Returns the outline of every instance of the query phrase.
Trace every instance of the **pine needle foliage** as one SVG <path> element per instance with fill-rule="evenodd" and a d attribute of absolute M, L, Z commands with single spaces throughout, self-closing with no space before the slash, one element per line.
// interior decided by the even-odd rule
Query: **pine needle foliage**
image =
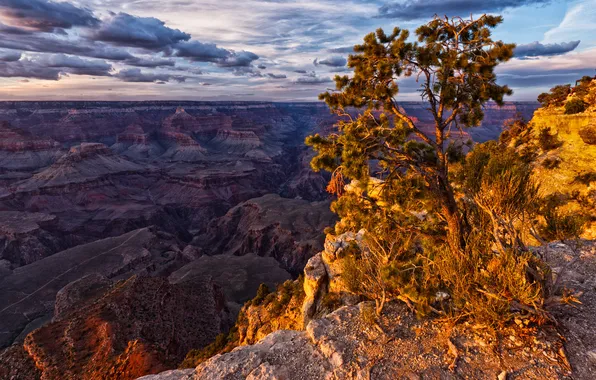
<path fill-rule="evenodd" d="M 347 289 L 375 301 L 377 315 L 387 300 L 401 299 L 421 316 L 432 312 L 459 318 L 463 316 L 491 324 L 505 323 L 517 313 L 529 314 L 540 322 L 547 318 L 543 305 L 548 292 L 549 270 L 525 246 L 526 228 L 539 212 L 538 187 L 530 175 L 537 148 L 530 146 L 528 154 L 520 154 L 519 145 L 531 140 L 531 130 L 524 121 L 514 124 L 502 141 L 478 145 L 468 155 L 449 139 L 451 132 L 478 125 L 483 117 L 482 105 L 491 100 L 501 105 L 511 90 L 496 83 L 495 66 L 512 58 L 514 45 L 491 39 L 491 30 L 503 21 L 501 17 L 484 15 L 478 19 L 436 18 L 416 30 L 417 42 L 411 42 L 409 31 L 396 28 L 388 35 L 381 29 L 367 35 L 348 60 L 348 66 L 354 69 L 353 76 L 335 76 L 336 90 L 319 95 L 341 117 L 335 133 L 310 136 L 305 141 L 318 153 L 311 162 L 312 169 L 334 172 L 329 190 L 338 196 L 331 209 L 341 218 L 331 233 L 365 230 L 363 241 L 344 254 L 343 278 Z M 434 121 L 433 131 L 405 113 L 397 100 L 400 77 L 414 77 L 420 85 L 419 93 Z"/>

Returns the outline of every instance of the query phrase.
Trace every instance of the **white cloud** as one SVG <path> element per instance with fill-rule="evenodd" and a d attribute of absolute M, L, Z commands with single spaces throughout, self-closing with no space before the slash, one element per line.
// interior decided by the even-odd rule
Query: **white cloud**
<path fill-rule="evenodd" d="M 563 19 L 559 25 L 546 32 L 544 38 L 544 43 L 555 43 L 563 41 L 576 40 L 582 40 L 582 46 L 596 42 L 596 0 L 583 0 L 572 4 L 568 9 Z"/>

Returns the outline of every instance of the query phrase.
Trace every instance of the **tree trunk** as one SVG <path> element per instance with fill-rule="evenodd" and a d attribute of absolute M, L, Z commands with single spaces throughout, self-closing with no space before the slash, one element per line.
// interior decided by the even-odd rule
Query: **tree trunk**
<path fill-rule="evenodd" d="M 457 205 L 451 185 L 447 182 L 439 179 L 440 193 L 440 198 L 442 205 L 442 210 L 447 223 L 448 230 L 447 233 L 447 242 L 453 253 L 459 253 L 463 254 L 466 245 L 466 241 L 465 237 L 467 232 L 464 225 L 462 217 Z"/>

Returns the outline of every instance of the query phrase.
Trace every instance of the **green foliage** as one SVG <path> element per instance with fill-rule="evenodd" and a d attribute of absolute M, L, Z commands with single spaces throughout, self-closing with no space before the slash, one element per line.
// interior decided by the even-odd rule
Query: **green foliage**
<path fill-rule="evenodd" d="M 542 236 L 551 241 L 556 240 L 578 240 L 588 219 L 580 213 L 574 212 L 562 212 L 561 209 L 565 202 L 555 195 L 553 195 L 542 200 L 541 213 L 545 221 L 540 227 L 540 232 Z"/>
<path fill-rule="evenodd" d="M 544 107 L 548 107 L 552 106 L 559 107 L 564 105 L 567 98 L 571 93 L 571 85 L 568 84 L 564 85 L 559 85 L 551 88 L 549 93 L 543 93 L 538 96 L 538 100 L 542 105 Z"/>
<path fill-rule="evenodd" d="M 486 15 L 476 20 L 436 18 L 416 30 L 418 42 L 409 42 L 409 32 L 396 27 L 389 36 L 381 29 L 366 36 L 363 44 L 356 46 L 347 64 L 354 69 L 354 77 L 336 76 L 336 90 L 319 96 L 342 117 L 335 134 L 310 136 L 305 140 L 317 153 L 310 165 L 316 170 L 327 170 L 334 173 L 328 189 L 339 197 L 331 206 L 340 218 L 334 233 L 365 230 L 363 241 L 344 252 L 341 277 L 347 289 L 375 302 L 377 315 L 389 299 L 401 299 L 422 315 L 432 312 L 445 313 L 479 319 L 492 325 L 506 321 L 516 312 L 530 313 L 538 319 L 543 317 L 542 301 L 546 293 L 547 271 L 525 246 L 524 235 L 538 211 L 538 188 L 531 177 L 532 163 L 538 153 L 538 144 L 545 150 L 553 149 L 559 142 L 549 129 L 534 137 L 531 126 L 519 118 L 512 121 L 501 141 L 478 145 L 465 157 L 461 146 L 448 143 L 450 129 L 477 126 L 483 117 L 482 105 L 490 99 L 500 104 L 512 90 L 496 83 L 495 66 L 511 58 L 513 46 L 491 39 L 491 30 L 503 19 Z M 434 132 L 428 134 L 397 104 L 398 78 L 414 75 L 418 77 L 422 99 L 427 101 L 434 124 Z M 544 96 L 542 100 L 558 104 L 566 99 L 570 87 L 563 86 Z M 353 106 L 360 111 L 358 118 L 343 110 Z M 448 294 L 448 300 L 437 300 L 437 291 Z"/>
<path fill-rule="evenodd" d="M 548 157 L 542 162 L 542 166 L 547 169 L 555 169 L 559 167 L 561 162 L 561 161 L 559 158 L 555 157 Z"/>
<path fill-rule="evenodd" d="M 584 143 L 588 144 L 589 145 L 596 145 L 596 126 L 595 124 L 591 124 L 589 125 L 584 127 L 579 130 L 579 134 Z"/>
<path fill-rule="evenodd" d="M 585 111 L 587 107 L 587 103 L 586 103 L 581 99 L 577 97 L 574 97 L 566 102 L 565 107 L 565 114 L 574 114 L 581 113 Z"/>
<path fill-rule="evenodd" d="M 271 293 L 267 285 L 263 283 L 258 288 L 256 296 L 251 300 L 247 301 L 247 305 L 249 303 L 252 305 L 258 306 L 262 304 L 266 297 Z"/>
<path fill-rule="evenodd" d="M 251 300 L 247 301 L 240 311 L 235 324 L 228 333 L 221 334 L 216 337 L 215 341 L 205 347 L 189 351 L 179 368 L 193 368 L 215 355 L 230 352 L 241 344 L 241 331 L 245 331 L 249 322 L 247 315 L 249 309 L 255 309 L 260 310 L 263 316 L 268 316 L 269 320 L 274 320 L 279 317 L 287 310 L 290 303 L 294 300 L 296 304 L 301 306 L 305 296 L 303 285 L 303 276 L 301 276 L 295 281 L 289 280 L 279 285 L 275 292 L 269 292 L 268 288 L 265 284 L 261 284 L 258 289 L 256 296 Z"/>
<path fill-rule="evenodd" d="M 575 177 L 573 182 L 575 183 L 577 182 L 582 184 L 586 186 L 589 186 L 592 182 L 596 182 L 596 172 L 593 171 L 579 174 Z"/>
<path fill-rule="evenodd" d="M 537 141 L 540 148 L 545 152 L 558 148 L 562 145 L 562 142 L 558 139 L 557 134 L 552 132 L 550 127 L 545 127 L 540 129 L 537 137 Z"/>
<path fill-rule="evenodd" d="M 203 362 L 215 355 L 231 351 L 236 346 L 232 344 L 237 339 L 238 333 L 236 325 L 227 333 L 219 334 L 213 342 L 201 349 L 193 349 L 188 352 L 184 360 L 180 365 L 179 368 L 183 369 L 188 368 L 194 368 Z"/>
<path fill-rule="evenodd" d="M 507 249 L 504 253 L 496 254 L 486 244 L 485 236 L 472 235 L 466 255 L 454 258 L 445 247 L 436 247 L 435 268 L 449 294 L 452 307 L 448 312 L 458 317 L 468 317 L 480 322 L 491 325 L 499 325 L 511 320 L 516 314 L 529 312 L 535 321 L 542 322 L 547 318 L 543 309 L 543 304 L 548 288 L 546 284 L 550 274 L 549 270 L 530 252 Z"/>

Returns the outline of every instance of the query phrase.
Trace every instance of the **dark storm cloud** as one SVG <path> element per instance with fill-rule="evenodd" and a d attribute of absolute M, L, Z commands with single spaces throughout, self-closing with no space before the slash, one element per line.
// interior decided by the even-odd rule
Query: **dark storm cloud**
<path fill-rule="evenodd" d="M 12 25 L 44 31 L 52 31 L 57 28 L 68 29 L 74 26 L 85 26 L 89 27 L 98 25 L 100 21 L 94 16 L 91 10 L 77 7 L 67 2 L 58 2 L 43 0 L 3 0 L 0 3 L 0 15 Z"/>
<path fill-rule="evenodd" d="M 156 18 L 150 17 L 139 17 L 130 15 L 126 13 L 118 13 L 102 23 L 99 29 L 93 32 L 91 38 L 98 41 L 108 42 L 116 45 L 142 48 L 156 50 L 162 50 L 167 48 L 182 41 L 187 41 L 191 38 L 190 34 L 185 33 L 179 30 L 166 27 L 164 22 Z"/>
<path fill-rule="evenodd" d="M 518 45 L 515 49 L 514 53 L 515 57 L 521 58 L 528 57 L 549 56 L 565 54 L 576 49 L 580 43 L 578 39 L 577 41 L 564 42 L 560 43 L 547 44 L 543 44 L 537 41 L 532 43 L 522 45 Z"/>
<path fill-rule="evenodd" d="M 12 50 L 4 50 L 0 49 L 0 61 L 5 62 L 12 62 L 20 60 L 22 53 L 18 51 Z"/>
<path fill-rule="evenodd" d="M 287 78 L 287 76 L 283 74 L 279 74 L 267 73 L 267 75 L 269 78 L 276 79 L 283 79 Z"/>
<path fill-rule="evenodd" d="M 477 0 L 406 0 L 405 2 L 397 3 L 387 3 L 379 8 L 379 17 L 394 18 L 408 21 L 431 17 L 436 14 L 452 16 L 455 15 L 463 15 L 472 13 L 477 14 L 488 12 L 500 12 L 507 8 L 514 8 L 526 5 L 541 5 L 550 3 L 552 0 L 485 0 L 481 1 Z"/>
<path fill-rule="evenodd" d="M 184 82 L 186 78 L 182 76 L 175 76 L 167 74 L 153 73 L 144 73 L 138 68 L 131 68 L 122 70 L 114 76 L 125 82 L 167 82 L 173 80 L 179 82 Z"/>
<path fill-rule="evenodd" d="M 328 58 L 320 60 L 316 59 L 312 63 L 316 66 L 320 65 L 324 65 L 332 67 L 344 67 L 347 63 L 347 59 L 343 57 L 339 56 L 333 56 Z"/>

